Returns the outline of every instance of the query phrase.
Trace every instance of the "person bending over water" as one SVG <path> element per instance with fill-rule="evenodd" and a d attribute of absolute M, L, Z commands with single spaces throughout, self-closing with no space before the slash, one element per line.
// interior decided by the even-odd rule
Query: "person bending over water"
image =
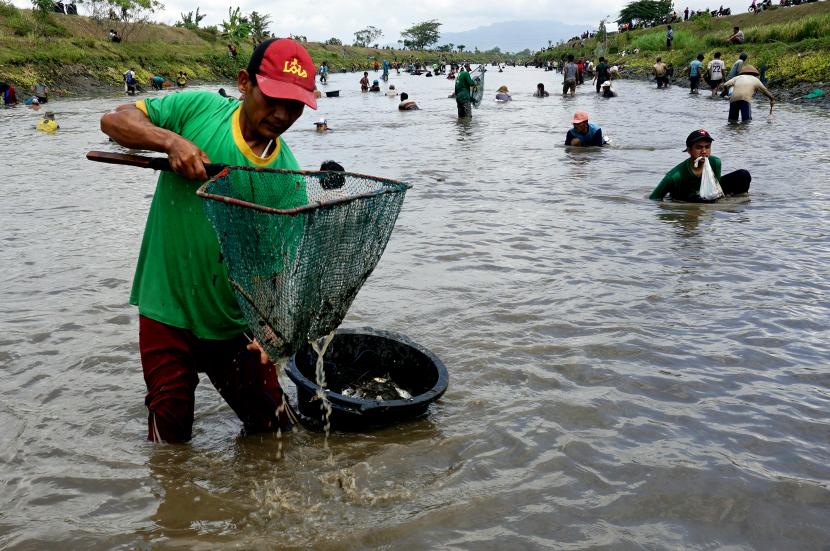
<path fill-rule="evenodd" d="M 662 180 L 652 192 L 649 198 L 655 200 L 662 200 L 668 194 L 673 200 L 691 202 L 702 202 L 699 193 L 704 166 L 700 161 L 704 158 L 708 158 L 715 177 L 719 182 L 725 195 L 747 193 L 750 186 L 751 176 L 748 171 L 740 169 L 725 175 L 721 176 L 721 159 L 711 155 L 711 146 L 713 139 L 707 131 L 702 129 L 691 132 L 686 140 L 686 147 L 683 151 L 688 153 L 689 157 L 669 171 Z"/>
<path fill-rule="evenodd" d="M 534 97 L 538 97 L 539 98 L 544 97 L 548 97 L 549 96 L 549 92 L 547 92 L 544 88 L 544 84 L 542 83 L 538 83 L 537 86 L 536 92 L 534 93 Z"/>
<path fill-rule="evenodd" d="M 770 114 L 772 114 L 773 107 L 775 102 L 774 97 L 769 91 L 761 82 L 759 78 L 759 73 L 755 67 L 749 64 L 744 64 L 741 68 L 739 75 L 723 83 L 723 86 L 728 89 L 731 85 L 735 87 L 730 98 L 730 105 L 728 119 L 731 122 L 737 122 L 739 113 L 742 121 L 747 121 L 752 119 L 751 114 L 751 106 L 750 102 L 756 91 L 760 91 L 769 98 L 770 104 Z"/>
<path fill-rule="evenodd" d="M 589 116 L 587 112 L 577 111 L 574 115 L 572 120 L 573 128 L 568 130 L 565 140 L 565 146 L 601 146 L 606 143 L 603 137 L 601 128 L 597 125 L 593 123 L 589 123 Z"/>
<path fill-rule="evenodd" d="M 236 85 L 244 100 L 230 102 L 212 91 L 191 91 L 166 95 L 120 106 L 101 117 L 101 129 L 122 146 L 167 153 L 173 172 L 161 171 L 151 205 L 129 302 L 139 309 L 139 350 L 147 387 L 148 441 L 181 442 L 191 440 L 196 389 L 203 371 L 249 432 L 275 431 L 291 427 L 288 410 L 281 407 L 283 396 L 275 367 L 257 342 L 246 338 L 248 327 L 231 286 L 216 235 L 194 190 L 208 178 L 203 164 L 211 162 L 267 168 L 300 169 L 299 165 L 282 136 L 301 116 L 306 105 L 316 110 L 317 104 L 313 94 L 316 71 L 308 51 L 290 39 L 270 39 L 255 47 L 247 68 L 239 71 Z M 275 208 L 294 208 L 308 202 L 305 186 L 286 179 L 275 192 Z M 298 74 L 281 70 L 290 64 L 299 68 Z"/>

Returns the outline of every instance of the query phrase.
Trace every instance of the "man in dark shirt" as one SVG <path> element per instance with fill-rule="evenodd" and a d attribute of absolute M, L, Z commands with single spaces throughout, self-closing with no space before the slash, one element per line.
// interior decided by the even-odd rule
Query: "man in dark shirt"
<path fill-rule="evenodd" d="M 599 63 L 596 67 L 596 92 L 600 94 L 601 88 L 601 84 L 606 81 L 610 80 L 608 71 L 609 67 L 608 63 L 604 57 L 599 57 Z"/>

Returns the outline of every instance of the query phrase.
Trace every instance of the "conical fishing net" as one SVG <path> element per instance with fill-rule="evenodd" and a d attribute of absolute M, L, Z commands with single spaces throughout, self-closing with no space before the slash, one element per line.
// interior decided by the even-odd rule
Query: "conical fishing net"
<path fill-rule="evenodd" d="M 253 333 L 272 358 L 289 356 L 303 344 L 328 334 L 340 324 L 357 293 L 378 262 L 390 237 L 409 185 L 400 182 L 343 172 L 304 172 L 244 167 L 229 167 L 199 189 L 206 213 L 216 231 L 237 300 Z"/>
<path fill-rule="evenodd" d="M 475 85 L 471 91 L 471 102 L 474 107 L 478 108 L 483 98 L 484 90 L 484 73 L 487 71 L 483 64 L 472 71 L 470 75 L 475 83 Z"/>

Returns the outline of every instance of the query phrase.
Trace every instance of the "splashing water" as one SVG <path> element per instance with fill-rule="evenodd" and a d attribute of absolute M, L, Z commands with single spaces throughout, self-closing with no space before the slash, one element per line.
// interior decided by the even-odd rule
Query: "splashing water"
<path fill-rule="evenodd" d="M 328 450 L 328 439 L 330 432 L 330 418 L 332 410 L 331 405 L 327 397 L 325 388 L 326 384 L 324 368 L 324 355 L 336 332 L 332 332 L 318 340 L 311 340 L 309 343 L 318 356 L 317 359 L 315 372 L 317 386 L 318 384 L 317 396 L 321 401 L 321 410 L 324 414 L 324 430 L 325 434 L 324 445 L 324 449 Z"/>

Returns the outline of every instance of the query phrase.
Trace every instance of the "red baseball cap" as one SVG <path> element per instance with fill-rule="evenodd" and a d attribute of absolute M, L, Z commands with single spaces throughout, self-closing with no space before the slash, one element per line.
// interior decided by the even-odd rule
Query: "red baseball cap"
<path fill-rule="evenodd" d="M 317 102 L 314 96 L 315 82 L 315 66 L 308 52 L 298 43 L 290 39 L 277 39 L 267 44 L 260 64 L 256 74 L 257 83 L 263 94 L 272 98 L 296 100 L 304 103 L 313 109 L 317 109 Z"/>

